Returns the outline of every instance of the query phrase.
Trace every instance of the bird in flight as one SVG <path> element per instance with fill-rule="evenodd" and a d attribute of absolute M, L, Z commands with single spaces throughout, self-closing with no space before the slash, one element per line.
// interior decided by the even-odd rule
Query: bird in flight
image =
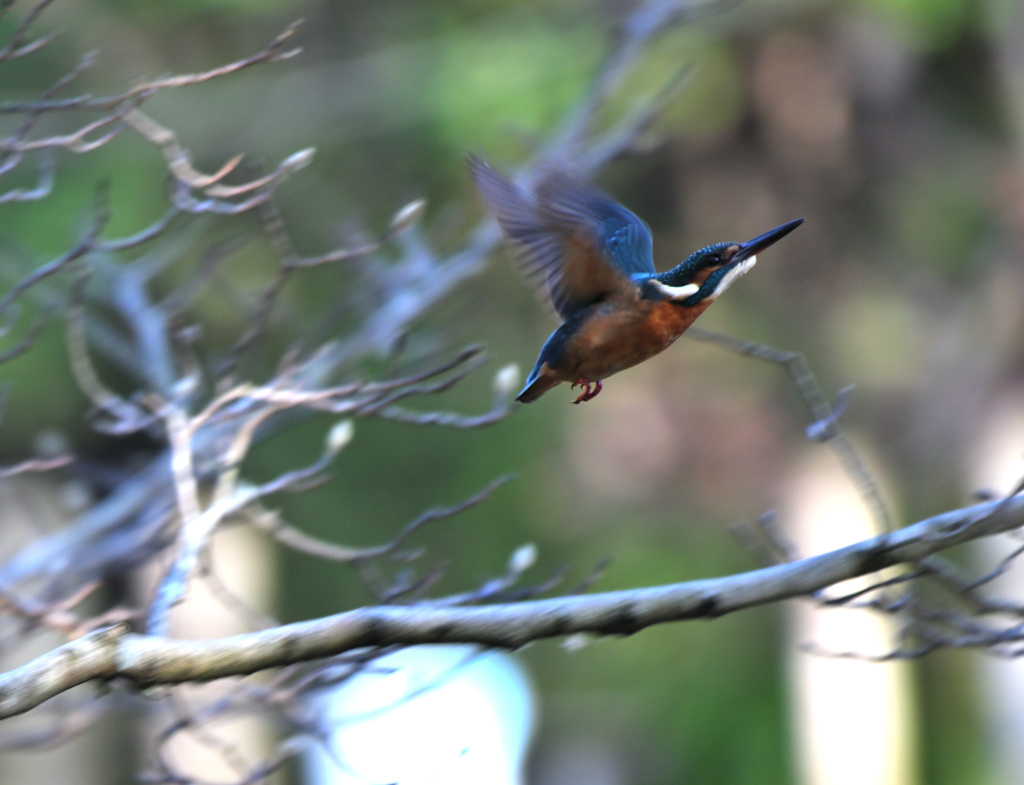
<path fill-rule="evenodd" d="M 601 390 L 603 379 L 642 362 L 671 346 L 718 296 L 755 264 L 757 254 L 794 230 L 804 219 L 791 220 L 747 242 L 721 242 L 696 251 L 674 269 L 658 274 L 653 264 L 651 232 L 640 218 L 601 192 L 563 171 L 551 170 L 541 178 L 531 193 L 519 187 L 477 156 L 468 157 L 470 171 L 503 232 L 516 249 L 522 272 L 543 291 L 563 322 L 546 341 L 517 401 L 528 404 L 563 381 L 583 390 L 573 403 L 592 400 Z"/>

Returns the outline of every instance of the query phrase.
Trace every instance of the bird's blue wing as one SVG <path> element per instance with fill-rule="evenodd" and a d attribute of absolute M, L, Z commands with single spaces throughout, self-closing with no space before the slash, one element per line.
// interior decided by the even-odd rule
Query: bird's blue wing
<path fill-rule="evenodd" d="M 601 217 L 602 237 L 609 255 L 617 266 L 631 278 L 638 275 L 648 276 L 656 273 L 653 261 L 653 244 L 650 230 L 640 218 L 625 208 L 598 194 L 592 207 Z"/>
<path fill-rule="evenodd" d="M 534 194 L 528 193 L 508 180 L 479 158 L 470 157 L 469 165 L 478 185 L 504 232 L 520 249 L 520 267 L 527 278 L 538 282 L 564 320 L 581 308 L 605 298 L 635 296 L 637 285 L 633 279 L 654 275 L 651 235 L 645 224 L 635 215 L 603 194 L 562 172 L 549 172 L 539 183 Z"/>

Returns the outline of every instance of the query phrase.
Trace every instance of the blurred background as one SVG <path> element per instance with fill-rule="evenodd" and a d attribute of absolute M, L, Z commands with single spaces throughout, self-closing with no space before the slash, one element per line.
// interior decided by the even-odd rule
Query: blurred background
<path fill-rule="evenodd" d="M 898 525 L 968 503 L 977 488 L 1007 491 L 1024 472 L 1024 9 L 1016 0 L 753 0 L 668 31 L 640 54 L 608 112 L 664 85 L 682 65 L 691 65 L 685 87 L 627 155 L 601 172 L 597 182 L 651 224 L 659 270 L 709 242 L 747 239 L 796 216 L 807 220 L 700 319 L 702 327 L 805 354 L 827 393 L 855 384 L 843 423 L 876 472 Z M 278 199 L 301 252 L 314 253 L 383 231 L 395 210 L 416 197 L 429 200 L 422 230 L 436 249 L 454 248 L 485 215 L 463 160 L 479 151 L 508 173 L 525 162 L 587 88 L 630 2 L 593 2 L 197 0 L 169 3 L 79 0 L 47 7 L 37 29 L 61 31 L 58 43 L 0 73 L 3 101 L 36 96 L 92 48 L 100 51 L 81 88 L 96 94 L 115 92 L 139 78 L 206 69 L 250 54 L 299 16 L 300 57 L 153 99 L 146 111 L 175 130 L 201 167 L 214 168 L 237 152 L 272 164 L 301 148 L 316 147 L 316 162 L 287 182 Z M 516 476 L 484 504 L 421 532 L 417 541 L 444 571 L 435 593 L 463 591 L 503 572 L 512 553 L 525 542 L 537 545 L 536 581 L 565 565 L 570 587 L 610 559 L 596 588 L 606 590 L 716 576 L 760 566 L 729 531 L 771 509 L 804 554 L 870 535 L 859 500 L 828 448 L 805 439 L 806 409 L 783 370 L 684 338 L 662 356 L 611 379 L 598 399 L 577 408 L 563 387 L 488 429 L 462 432 L 361 421 L 327 485 L 275 501 L 290 522 L 325 539 L 357 546 L 382 542 L 426 508 L 456 502 L 505 472 Z M 531 784 L 881 782 L 944 785 L 1020 782 L 1009 751 L 1024 743 L 1024 726 L 1000 701 L 1023 666 L 953 650 L 898 666 L 868 665 L 883 684 L 834 695 L 801 645 L 879 654 L 892 643 L 870 620 L 855 637 L 831 642 L 823 615 L 776 606 L 569 648 L 556 641 L 533 645 L 518 656 L 537 688 L 539 729 L 527 769 Z M 111 178 L 114 234 L 131 233 L 164 209 L 163 164 L 153 147 L 127 137 L 90 155 L 61 157 L 54 193 L 45 203 L 6 205 L 0 240 L 5 255 L 36 261 L 65 249 L 88 215 L 97 181 Z M 490 406 L 493 373 L 510 361 L 527 371 L 554 324 L 499 251 L 416 327 L 412 339 L 450 349 L 483 341 L 493 361 L 442 399 L 440 406 L 474 413 Z M 69 378 L 62 331 L 51 325 L 35 350 L 0 368 L 9 390 L 0 449 L 5 463 L 25 457 L 43 433 L 57 433 L 79 454 L 107 461 L 127 448 L 88 430 L 84 400 Z M 255 574 L 268 608 L 287 621 L 329 614 L 374 600 L 351 571 L 259 542 Z M 331 267 L 292 280 L 280 318 L 295 327 L 365 279 Z M 266 478 L 319 454 L 325 422 L 316 420 L 272 440 L 254 453 L 246 472 Z M 210 301 L 201 316 L 212 341 L 231 342 L 240 324 Z M 269 256 L 235 271 L 235 285 L 256 292 L 273 274 Z M 827 773 L 816 732 L 840 728 L 839 774 Z M 896 748 L 875 775 L 855 774 L 854 763 L 888 742 Z M 227 220 L 188 230 L 205 239 L 246 229 Z M 41 753 L 17 753 L 5 765 L 32 772 Z M 69 763 L 84 783 L 112 778 Z M 996 553 L 964 553 L 964 563 L 989 564 Z M 890 729 L 872 742 L 857 733 Z"/>

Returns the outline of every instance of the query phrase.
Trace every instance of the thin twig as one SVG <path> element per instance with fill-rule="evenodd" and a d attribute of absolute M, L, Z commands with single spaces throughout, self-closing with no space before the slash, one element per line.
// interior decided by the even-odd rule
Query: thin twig
<path fill-rule="evenodd" d="M 0 61 L 17 59 L 40 49 L 50 42 L 54 36 L 50 35 L 27 43 L 23 43 L 29 29 L 39 16 L 54 0 L 41 0 L 33 6 L 17 26 L 6 46 L 0 50 Z"/>
<path fill-rule="evenodd" d="M 90 227 L 83 238 L 71 249 L 50 262 L 39 267 L 12 287 L 8 293 L 0 300 L 0 315 L 4 314 L 11 304 L 31 288 L 47 278 L 63 271 L 79 259 L 95 249 L 100 235 L 109 221 L 110 215 L 107 187 L 101 187 L 98 191 L 94 218 Z"/>
<path fill-rule="evenodd" d="M 141 82 L 129 90 L 112 96 L 97 98 L 86 96 L 58 101 L 29 101 L 0 103 L 0 113 L 22 113 L 42 110 L 46 111 L 75 109 L 106 110 L 121 106 L 142 97 L 147 97 L 160 90 L 191 86 L 226 76 L 264 62 L 276 62 L 290 58 L 302 51 L 297 48 L 287 50 L 283 47 L 302 23 L 301 19 L 287 27 L 263 49 L 253 55 L 207 71 L 173 76 Z M 33 11 L 35 15 L 53 0 L 44 0 Z M 19 29 L 26 27 L 31 20 L 26 19 Z"/>
<path fill-rule="evenodd" d="M 765 345 L 743 341 L 698 327 L 691 327 L 686 335 L 697 340 L 717 345 L 748 357 L 781 365 L 786 368 L 816 423 L 831 422 L 832 426 L 824 439 L 836 454 L 861 496 L 882 532 L 892 531 L 892 517 L 880 491 L 878 483 L 856 449 L 841 430 L 831 405 L 823 393 L 804 356 L 795 352 L 781 350 Z"/>
<path fill-rule="evenodd" d="M 5 480 L 23 473 L 51 471 L 69 465 L 75 458 L 71 455 L 62 455 L 46 459 L 29 459 L 7 467 L 0 467 L 0 480 Z"/>

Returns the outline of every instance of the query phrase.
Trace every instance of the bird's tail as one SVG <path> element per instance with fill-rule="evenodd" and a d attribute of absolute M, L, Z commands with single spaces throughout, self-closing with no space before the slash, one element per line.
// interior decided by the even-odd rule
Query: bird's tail
<path fill-rule="evenodd" d="M 517 396 L 515 400 L 524 404 L 533 402 L 543 394 L 557 385 L 559 381 L 543 375 L 534 374 L 528 379 L 526 385 L 523 389 Z"/>

